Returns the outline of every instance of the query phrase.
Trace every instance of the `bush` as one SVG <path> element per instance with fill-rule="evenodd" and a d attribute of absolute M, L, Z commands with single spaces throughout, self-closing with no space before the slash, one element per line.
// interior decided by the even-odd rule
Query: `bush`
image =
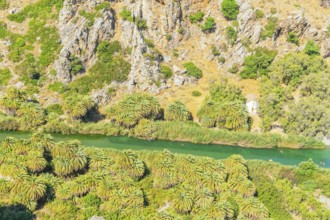
<path fill-rule="evenodd" d="M 278 18 L 274 17 L 270 17 L 268 20 L 267 24 L 266 24 L 264 29 L 261 34 L 261 38 L 264 40 L 266 40 L 268 38 L 272 38 L 274 34 L 276 29 L 278 26 Z"/>
<path fill-rule="evenodd" d="M 238 66 L 237 64 L 233 64 L 231 68 L 228 69 L 228 73 L 229 72 L 233 74 L 235 74 L 239 71 Z"/>
<path fill-rule="evenodd" d="M 147 45 L 149 48 L 154 48 L 155 46 L 153 42 L 151 41 L 153 40 L 147 39 L 145 37 L 144 41 Z"/>
<path fill-rule="evenodd" d="M 202 31 L 205 32 L 213 32 L 215 28 L 215 21 L 213 17 L 207 17 L 204 25 L 201 26 Z"/>
<path fill-rule="evenodd" d="M 239 7 L 235 0 L 224 0 L 221 5 L 222 9 L 222 12 L 225 17 L 230 20 L 234 20 L 236 19 L 239 12 Z"/>
<path fill-rule="evenodd" d="M 157 133 L 157 128 L 153 121 L 151 121 L 147 119 L 141 119 L 138 124 L 134 129 L 134 136 L 137 137 L 142 138 L 148 140 L 152 140 L 156 139 L 157 136 L 156 131 Z"/>
<path fill-rule="evenodd" d="M 204 16 L 204 13 L 200 11 L 196 12 L 198 13 L 192 14 L 189 16 L 190 21 L 194 24 L 202 21 Z"/>
<path fill-rule="evenodd" d="M 132 13 L 126 8 L 128 7 L 124 7 L 120 13 L 120 17 L 121 16 L 123 20 L 133 22 L 133 20 Z"/>
<path fill-rule="evenodd" d="M 69 59 L 70 62 L 69 67 L 69 72 L 73 75 L 77 75 L 77 74 L 82 72 L 83 70 L 84 72 L 84 67 L 82 62 L 78 57 L 71 55 Z"/>
<path fill-rule="evenodd" d="M 137 19 L 136 23 L 138 28 L 138 29 L 143 30 L 149 29 L 148 28 L 147 23 L 145 19 Z"/>
<path fill-rule="evenodd" d="M 288 42 L 295 44 L 298 46 L 299 46 L 299 36 L 293 32 L 289 32 L 288 34 L 287 41 Z"/>
<path fill-rule="evenodd" d="M 201 92 L 200 92 L 196 90 L 192 92 L 192 96 L 197 97 L 201 96 L 202 95 Z"/>
<path fill-rule="evenodd" d="M 0 0 L 0 10 L 3 10 L 8 9 L 9 5 L 10 4 L 6 1 L 8 0 Z"/>
<path fill-rule="evenodd" d="M 9 81 L 12 77 L 12 75 L 9 69 L 7 68 L 5 69 L 0 69 L 0 85 L 5 86 L 7 85 Z"/>
<path fill-rule="evenodd" d="M 166 79 L 167 79 L 171 78 L 173 74 L 171 68 L 163 64 L 161 66 L 161 71 L 163 74 L 165 78 Z"/>
<path fill-rule="evenodd" d="M 201 70 L 191 62 L 188 62 L 184 64 L 184 69 L 185 67 L 187 71 L 187 75 L 190 76 L 194 77 L 198 79 L 202 78 L 203 75 L 202 70 Z"/>
<path fill-rule="evenodd" d="M 306 44 L 306 45 L 304 49 L 304 53 L 308 54 L 310 56 L 316 56 L 320 55 L 320 46 L 312 40 L 309 40 Z"/>
<path fill-rule="evenodd" d="M 50 84 L 48 85 L 48 89 L 54 92 L 56 92 L 61 93 L 66 91 L 67 90 L 67 86 L 65 85 L 61 82 L 54 82 L 56 83 Z"/>
<path fill-rule="evenodd" d="M 250 78 L 251 79 L 255 79 L 264 75 L 267 75 L 269 71 L 268 68 L 271 64 L 275 58 L 277 54 L 277 52 L 273 50 L 269 50 L 265 48 L 258 47 L 255 51 L 254 54 L 249 56 L 245 57 L 243 70 L 241 71 L 240 76 L 244 79 Z"/>
<path fill-rule="evenodd" d="M 192 119 L 192 115 L 191 114 L 187 108 L 183 103 L 176 101 L 176 102 L 169 105 L 166 109 L 164 114 L 165 120 L 170 121 L 188 121 Z"/>
<path fill-rule="evenodd" d="M 234 45 L 237 39 L 237 36 L 238 34 L 234 27 L 230 26 L 229 26 L 227 27 L 226 28 L 226 35 L 228 42 L 232 45 Z"/>
<path fill-rule="evenodd" d="M 62 115 L 64 113 L 61 105 L 59 104 L 52 104 L 46 107 L 46 112 L 48 115 L 52 113 L 54 113 L 58 115 Z"/>
<path fill-rule="evenodd" d="M 263 18 L 264 16 L 264 12 L 262 10 L 258 9 L 256 11 L 256 18 L 259 19 Z"/>
<path fill-rule="evenodd" d="M 298 168 L 298 172 L 300 175 L 311 176 L 315 171 L 318 167 L 317 166 L 313 161 L 312 159 L 307 160 L 309 161 L 299 163 Z"/>

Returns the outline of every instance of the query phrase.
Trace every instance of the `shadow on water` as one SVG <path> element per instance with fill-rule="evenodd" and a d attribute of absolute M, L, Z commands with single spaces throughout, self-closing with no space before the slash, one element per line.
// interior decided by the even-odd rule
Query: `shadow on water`
<path fill-rule="evenodd" d="M 311 158 L 316 163 L 323 167 L 330 167 L 330 148 L 322 150 L 302 149 L 297 150 L 293 149 L 276 148 L 270 149 L 247 148 L 235 146 L 232 146 L 195 144 L 184 142 L 176 142 L 159 140 L 151 141 L 142 140 L 130 137 L 109 137 L 101 135 L 70 135 L 52 134 L 56 141 L 65 141 L 75 139 L 79 140 L 84 145 L 88 147 L 113 148 L 123 150 L 121 149 L 144 150 L 154 150 L 159 151 L 165 149 L 171 150 L 171 152 L 201 156 L 206 156 L 218 159 L 223 159 L 234 154 L 240 154 L 246 159 L 255 159 L 269 161 L 269 160 L 287 165 L 296 165 Z M 0 132 L 0 141 L 9 136 L 19 138 L 29 138 L 29 133 L 13 132 Z"/>

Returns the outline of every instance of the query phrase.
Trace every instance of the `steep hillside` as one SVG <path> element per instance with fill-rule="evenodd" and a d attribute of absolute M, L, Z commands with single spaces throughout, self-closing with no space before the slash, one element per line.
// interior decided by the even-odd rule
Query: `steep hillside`
<path fill-rule="evenodd" d="M 226 83 L 237 86 L 245 98 L 244 104 L 253 105 L 253 109 L 248 109 L 249 119 L 244 119 L 245 126 L 235 126 L 211 124 L 207 126 L 235 130 L 243 129 L 258 132 L 267 132 L 300 134 L 321 139 L 327 136 L 330 128 L 329 93 L 326 83 L 330 81 L 329 72 L 330 42 L 330 9 L 326 0 L 274 1 L 248 0 L 182 0 L 178 1 L 166 0 L 125 0 L 119 1 L 89 0 L 0 0 L 1 15 L 0 20 L 0 95 L 5 96 L 9 87 L 16 87 L 27 94 L 27 100 L 37 102 L 43 110 L 50 106 L 59 105 L 63 106 L 65 98 L 74 92 L 91 97 L 98 114 L 88 110 L 77 118 L 83 117 L 85 122 L 103 119 L 105 107 L 121 100 L 126 93 L 147 92 L 156 97 L 163 108 L 176 101 L 183 103 L 191 113 L 193 121 L 203 124 L 200 111 L 209 99 L 212 85 Z M 323 105 L 324 109 L 307 112 L 308 119 L 296 113 L 296 109 L 306 109 L 310 105 L 314 106 Z M 70 118 L 67 111 L 57 111 L 59 119 Z M 283 67 L 291 55 L 296 63 L 291 66 Z M 313 88 L 307 83 L 314 80 L 324 83 Z M 316 120 L 317 124 L 309 131 L 310 124 Z M 8 109 L 2 104 L 3 112 L 8 115 Z M 292 125 L 294 121 L 303 126 Z M 20 115 L 14 113 L 9 115 L 16 117 Z M 226 116 L 224 120 L 235 120 Z M 320 118 L 312 118 L 317 113 Z M 235 109 L 231 104 L 228 109 Z M 316 102 L 312 105 L 310 99 Z"/>

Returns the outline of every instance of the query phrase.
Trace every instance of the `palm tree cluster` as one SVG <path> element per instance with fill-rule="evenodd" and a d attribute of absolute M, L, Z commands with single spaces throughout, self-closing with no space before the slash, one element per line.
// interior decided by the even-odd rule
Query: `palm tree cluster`
<path fill-rule="evenodd" d="M 136 93 L 135 94 L 126 96 L 125 98 L 116 104 L 112 105 L 106 110 L 106 114 L 107 118 L 113 121 L 118 124 L 128 128 L 134 127 L 140 120 L 144 118 L 153 120 L 159 118 L 162 112 L 161 107 L 158 101 L 153 97 L 146 94 Z"/>
<path fill-rule="evenodd" d="M 213 127 L 224 128 L 230 130 L 247 130 L 249 126 L 248 127 L 249 118 L 247 110 L 245 104 L 245 99 L 240 89 L 227 83 L 228 82 L 223 82 L 218 85 L 212 85 L 210 92 L 210 97 L 206 98 L 202 106 L 198 111 L 197 115 L 202 125 L 209 127 Z"/>
<path fill-rule="evenodd" d="M 18 203 L 23 205 L 36 214 L 38 218 L 43 219 L 53 218 L 50 216 L 63 216 L 57 218 L 68 219 L 72 213 L 64 213 L 69 208 L 75 215 L 75 219 L 87 219 L 93 215 L 98 214 L 110 219 L 119 218 L 133 218 L 160 219 L 166 217 L 194 216 L 201 219 L 234 219 L 241 215 L 246 218 L 265 219 L 268 215 L 267 209 L 255 197 L 255 188 L 248 178 L 247 169 L 244 159 L 236 156 L 222 162 L 208 158 L 200 157 L 177 155 L 165 150 L 161 152 L 135 152 L 131 150 L 118 151 L 109 149 L 85 148 L 77 141 L 71 141 L 55 143 L 51 136 L 37 133 L 28 140 L 18 140 L 10 137 L 3 141 L 0 147 L 0 203 L 7 205 Z M 236 184 L 231 183 L 235 177 Z"/>
<path fill-rule="evenodd" d="M 175 102 L 171 104 L 166 108 L 164 116 L 165 120 L 170 121 L 187 121 L 192 119 L 192 115 L 184 104 L 178 101 Z"/>

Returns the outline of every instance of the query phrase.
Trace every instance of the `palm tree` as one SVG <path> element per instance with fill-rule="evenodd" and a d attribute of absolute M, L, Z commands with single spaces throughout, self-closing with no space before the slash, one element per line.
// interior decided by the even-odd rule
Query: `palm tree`
<path fill-rule="evenodd" d="M 53 166 L 54 170 L 55 173 L 60 176 L 66 176 L 74 172 L 75 171 L 72 164 L 69 159 L 68 159 L 64 157 L 55 157 L 52 161 Z"/>
<path fill-rule="evenodd" d="M 41 132 L 37 132 L 37 133 L 32 134 L 31 139 L 30 138 L 32 144 L 36 145 L 38 144 L 42 146 L 44 148 L 50 151 L 54 146 L 55 144 L 53 137 L 51 135 L 42 133 Z"/>
<path fill-rule="evenodd" d="M 165 113 L 165 119 L 169 121 L 187 121 L 192 119 L 192 115 L 183 103 L 176 101 L 175 103 L 171 104 L 166 108 Z"/>
<path fill-rule="evenodd" d="M 34 103 L 28 102 L 30 103 L 23 103 L 17 111 L 17 114 L 20 118 L 21 122 L 25 128 L 35 128 L 45 123 L 45 110 L 39 105 Z"/>
<path fill-rule="evenodd" d="M 63 106 L 63 110 L 71 117 L 71 121 L 75 120 L 73 119 L 78 119 L 86 115 L 87 112 L 94 106 L 94 102 L 93 101 L 90 97 L 81 95 L 79 94 L 74 94 L 70 96 L 69 96 L 64 99 Z"/>
<path fill-rule="evenodd" d="M 225 123 L 225 127 L 230 130 L 243 130 L 247 128 L 248 114 L 246 107 L 243 103 L 238 102 L 234 102 L 226 105 L 225 107 L 227 110 L 226 118 Z"/>
<path fill-rule="evenodd" d="M 28 199 L 31 200 L 36 201 L 43 197 L 45 195 L 46 191 L 46 186 L 44 182 L 37 177 L 35 176 L 31 176 L 26 174 L 22 174 L 17 177 L 14 181 L 12 189 L 12 192 L 17 193 L 22 193 L 23 197 Z"/>
<path fill-rule="evenodd" d="M 196 196 L 194 204 L 194 208 L 206 210 L 213 202 L 214 200 L 214 198 L 211 191 L 207 188 L 202 188 L 204 189 L 198 190 L 196 192 Z"/>
<path fill-rule="evenodd" d="M 241 155 L 233 155 L 223 161 L 229 176 L 229 180 L 231 178 L 236 178 L 240 176 L 245 177 L 245 178 L 248 177 L 248 172 L 245 161 Z"/>
<path fill-rule="evenodd" d="M 193 191 L 190 187 L 183 185 L 178 189 L 178 190 L 177 194 L 175 194 L 173 199 L 172 200 L 172 205 L 177 212 L 181 214 L 185 214 L 189 213 L 192 209 L 194 204 L 194 196 Z"/>
<path fill-rule="evenodd" d="M 43 156 L 43 152 L 38 151 L 34 150 L 29 152 L 26 158 L 25 165 L 31 172 L 40 172 L 45 169 L 47 165 L 47 161 L 46 160 Z"/>
<path fill-rule="evenodd" d="M 240 206 L 240 214 L 249 219 L 254 220 L 261 220 L 268 219 L 269 217 L 269 213 L 266 207 L 254 197 L 250 197 L 250 198 L 242 200 L 239 204 Z"/>
<path fill-rule="evenodd" d="M 137 154 L 130 150 L 126 150 L 121 153 L 121 157 L 118 158 L 118 164 L 119 168 L 125 170 L 130 177 L 134 177 L 134 178 L 143 176 L 145 172 L 145 167 L 143 162 L 139 159 L 138 158 Z"/>

